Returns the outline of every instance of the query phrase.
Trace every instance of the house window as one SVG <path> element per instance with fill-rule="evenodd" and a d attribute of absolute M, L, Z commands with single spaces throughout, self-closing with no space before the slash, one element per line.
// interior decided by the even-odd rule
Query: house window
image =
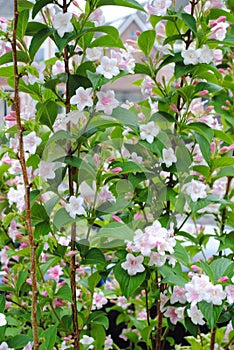
<path fill-rule="evenodd" d="M 137 39 L 136 30 L 137 29 L 131 29 L 130 32 L 129 37 L 130 35 L 130 39 L 135 40 Z"/>

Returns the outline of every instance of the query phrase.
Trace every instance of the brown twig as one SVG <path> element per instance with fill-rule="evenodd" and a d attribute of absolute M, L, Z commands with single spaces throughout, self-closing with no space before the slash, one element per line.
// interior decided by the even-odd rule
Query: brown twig
<path fill-rule="evenodd" d="M 210 350 L 214 350 L 215 344 L 216 330 L 216 328 L 214 328 L 211 332 L 211 337 L 210 346 Z"/>
<path fill-rule="evenodd" d="M 17 48 L 17 29 L 19 12 L 18 11 L 18 1 L 14 0 L 14 25 L 13 29 L 12 50 L 14 69 L 14 105 L 16 116 L 17 127 L 18 131 L 19 147 L 19 159 L 22 171 L 25 191 L 25 204 L 26 218 L 25 223 L 29 241 L 30 249 L 30 271 L 32 282 L 32 302 L 31 319 L 33 336 L 34 348 L 35 350 L 39 350 L 39 342 L 37 320 L 37 301 L 38 293 L 36 271 L 36 247 L 34 239 L 34 235 L 31 216 L 30 195 L 30 185 L 28 177 L 27 172 L 26 162 L 24 153 L 23 128 L 21 123 L 20 112 L 19 83 L 20 76 L 18 71 Z"/>

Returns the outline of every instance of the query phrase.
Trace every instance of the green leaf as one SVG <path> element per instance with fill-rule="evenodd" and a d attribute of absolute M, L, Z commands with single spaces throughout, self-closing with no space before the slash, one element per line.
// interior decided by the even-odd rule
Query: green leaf
<path fill-rule="evenodd" d="M 38 22 L 28 22 L 28 23 L 25 34 L 27 36 L 33 36 L 41 30 L 44 29 L 48 28 L 45 24 Z"/>
<path fill-rule="evenodd" d="M 107 5 L 114 5 L 127 7 L 142 11 L 146 12 L 145 11 L 144 9 L 137 1 L 133 0 L 100 0 L 98 3 L 98 7 L 104 6 Z"/>
<path fill-rule="evenodd" d="M 123 295 L 127 298 L 134 295 L 133 294 L 140 285 L 144 282 L 146 275 L 146 271 L 142 272 L 143 273 L 138 273 L 134 276 L 129 276 L 126 270 L 124 270 L 121 266 L 121 262 L 115 266 L 114 271 L 115 279 L 119 282 Z"/>
<path fill-rule="evenodd" d="M 193 166 L 193 170 L 196 172 L 197 172 L 202 175 L 206 178 L 209 176 L 210 172 L 210 171 L 209 167 L 208 167 L 204 165 L 198 165 L 196 166 L 197 165 Z"/>
<path fill-rule="evenodd" d="M 231 270 L 231 276 L 233 276 L 234 262 L 226 258 L 217 258 L 217 259 L 212 261 L 210 265 L 210 267 L 213 272 L 215 281 L 219 280 L 221 277 L 226 276 Z"/>
<path fill-rule="evenodd" d="M 0 70 L 0 76 L 3 77 L 10 78 L 8 77 L 13 77 L 14 75 L 14 67 L 12 66 L 8 66 L 6 67 L 1 67 Z"/>
<path fill-rule="evenodd" d="M 57 326 L 52 326 L 47 329 L 47 330 L 42 333 L 42 337 L 46 340 L 45 341 L 40 347 L 40 350 L 53 350 L 56 339 L 57 330 Z"/>
<path fill-rule="evenodd" d="M 25 34 L 28 22 L 29 16 L 29 11 L 30 10 L 26 9 L 19 13 L 19 14 L 17 26 L 17 38 L 21 41 L 23 38 Z"/>
<path fill-rule="evenodd" d="M 221 251 L 225 249 L 231 249 L 234 253 L 234 231 L 233 231 L 229 233 L 224 235 L 225 236 L 220 237 L 220 245 L 218 251 Z"/>
<path fill-rule="evenodd" d="M 210 144 L 207 140 L 206 138 L 205 138 L 201 135 L 197 133 L 194 133 L 196 140 L 198 143 L 200 147 L 201 152 L 204 158 L 208 164 L 209 166 L 211 163 L 211 157 Z"/>
<path fill-rule="evenodd" d="M 56 213 L 54 219 L 53 224 L 58 230 L 67 225 L 72 223 L 76 221 L 76 219 L 73 219 L 68 213 L 65 208 L 60 208 Z"/>
<path fill-rule="evenodd" d="M 143 32 L 142 32 L 138 38 L 138 45 L 139 47 L 142 51 L 147 57 L 149 56 L 152 49 L 153 48 L 156 36 L 156 34 L 154 30 L 148 30 Z"/>
<path fill-rule="evenodd" d="M 233 157 L 223 156 L 223 157 L 215 159 L 214 158 L 212 165 L 213 163 L 213 168 L 215 169 L 224 167 L 229 166 L 234 166 L 234 159 Z"/>
<path fill-rule="evenodd" d="M 85 89 L 91 87 L 92 87 L 92 85 L 91 81 L 87 78 L 83 76 L 75 74 L 70 74 L 68 80 L 68 86 L 70 94 L 70 96 L 71 96 L 75 95 L 76 89 L 78 89 L 80 87 L 84 87 Z"/>
<path fill-rule="evenodd" d="M 54 33 L 54 29 L 50 28 L 46 27 L 48 28 L 43 29 L 36 33 L 33 37 L 29 48 L 29 52 L 31 59 L 32 60 L 33 60 L 37 52 L 45 40 L 53 33 Z"/>
<path fill-rule="evenodd" d="M 47 222 L 41 222 L 36 225 L 35 224 L 35 229 L 34 233 L 35 239 L 41 239 L 42 236 L 46 236 L 51 230 L 49 222 L 45 221 Z"/>
<path fill-rule="evenodd" d="M 50 3 L 54 3 L 54 1 L 52 0 L 40 0 L 36 2 L 33 9 L 32 14 L 32 18 L 36 18 L 34 17 L 38 14 L 37 13 L 41 11 L 43 7 Z"/>
<path fill-rule="evenodd" d="M 105 341 L 106 335 L 106 333 L 103 326 L 99 324 L 94 324 L 92 327 L 91 332 L 91 336 L 95 339 L 94 343 L 95 349 L 103 349 L 103 345 Z"/>
<path fill-rule="evenodd" d="M 151 72 L 149 66 L 145 64 L 136 63 L 135 66 L 134 70 L 135 74 L 144 74 L 150 76 L 151 76 Z"/>
<path fill-rule="evenodd" d="M 174 251 L 173 255 L 176 259 L 177 260 L 186 266 L 186 265 L 188 266 L 189 264 L 188 255 L 184 247 L 177 241 L 176 242 L 176 246 L 174 247 Z"/>
<path fill-rule="evenodd" d="M 33 7 L 33 3 L 29 1 L 22 0 L 18 0 L 18 7 L 20 11 L 27 9 L 31 9 Z"/>
<path fill-rule="evenodd" d="M 12 52 L 8 52 L 6 53 L 0 57 L 0 65 L 2 65 L 8 63 L 13 62 L 13 59 Z M 17 51 L 17 61 L 19 62 L 28 63 L 29 61 L 29 57 L 26 52 L 22 51 Z"/>
<path fill-rule="evenodd" d="M 87 323 L 88 324 L 98 324 L 102 325 L 105 329 L 107 329 L 109 325 L 109 321 L 108 318 L 104 312 L 100 311 L 93 311 L 88 318 Z"/>
<path fill-rule="evenodd" d="M 214 329 L 217 322 L 223 309 L 223 305 L 219 306 L 213 305 L 212 303 L 208 303 L 204 301 L 198 303 L 198 306 L 204 317 L 207 321 L 209 327 L 212 331 Z"/>
<path fill-rule="evenodd" d="M 4 294 L 1 294 L 0 297 L 0 313 L 3 313 L 5 308 L 6 300 L 6 298 Z"/>
<path fill-rule="evenodd" d="M 67 284 L 65 285 L 60 288 L 55 296 L 56 298 L 60 298 L 60 299 L 68 301 L 72 303 L 73 302 L 72 300 L 72 296 L 70 287 Z"/>
<path fill-rule="evenodd" d="M 95 288 L 98 284 L 99 283 L 101 278 L 100 274 L 97 271 L 95 272 L 90 276 L 88 278 L 88 286 L 90 291 L 93 292 Z"/>
<path fill-rule="evenodd" d="M 116 119 L 121 121 L 124 125 L 128 126 L 136 130 L 138 129 L 138 119 L 136 115 L 129 110 L 126 109 L 121 107 L 118 107 L 114 109 L 111 116 Z"/>
<path fill-rule="evenodd" d="M 20 291 L 22 286 L 25 282 L 27 278 L 28 276 L 29 278 L 29 275 L 27 271 L 20 271 L 18 275 L 17 281 L 16 284 L 16 289 L 17 295 Z"/>
<path fill-rule="evenodd" d="M 25 346 L 30 342 L 33 340 L 30 336 L 22 334 L 18 334 L 18 335 L 7 341 L 8 345 L 10 348 L 19 349 Z"/>
<path fill-rule="evenodd" d="M 43 103 L 38 103 L 37 106 L 37 111 L 38 109 L 37 115 L 41 124 L 48 126 L 53 132 L 53 125 L 56 119 L 58 112 L 58 106 L 56 102 L 48 100 L 49 101 L 47 101 Z"/>
<path fill-rule="evenodd" d="M 126 240 L 126 236 L 129 240 L 132 240 L 134 236 L 134 231 L 131 229 L 125 224 L 115 222 L 108 224 L 101 228 L 98 233 L 98 238 L 103 238 L 107 239 L 108 238 L 122 240 L 123 242 Z"/>
<path fill-rule="evenodd" d="M 105 264 L 106 262 L 105 256 L 102 252 L 102 251 L 97 248 L 91 248 L 87 253 L 84 260 L 83 259 L 81 263 L 85 265 L 90 265 Z"/>
<path fill-rule="evenodd" d="M 101 36 L 91 42 L 93 43 L 90 44 L 90 48 L 99 47 L 111 47 L 120 48 L 124 48 L 124 46 L 120 38 L 118 37 L 113 38 L 112 36 L 107 34 L 108 35 L 105 35 Z"/>
<path fill-rule="evenodd" d="M 196 34 L 197 32 L 196 20 L 195 19 L 191 14 L 183 13 L 182 13 L 181 17 L 184 22 L 188 27 L 190 29 Z"/>
<path fill-rule="evenodd" d="M 45 209 L 42 205 L 36 203 L 32 206 L 31 211 L 32 219 L 33 221 L 38 223 L 42 222 L 49 221 L 49 217 Z"/>
<path fill-rule="evenodd" d="M 162 282 L 165 283 L 170 283 L 184 287 L 184 286 L 187 282 L 188 281 L 179 274 L 175 273 L 175 272 L 172 267 L 169 267 L 165 265 L 161 267 L 159 267 L 160 274 L 164 277 L 163 278 Z"/>

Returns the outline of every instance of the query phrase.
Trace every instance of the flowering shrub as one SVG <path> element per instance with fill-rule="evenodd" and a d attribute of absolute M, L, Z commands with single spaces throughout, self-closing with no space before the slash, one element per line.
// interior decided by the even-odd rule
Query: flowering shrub
<path fill-rule="evenodd" d="M 12 108 L 8 115 L 4 116 L 4 129 L 1 138 L 0 160 L 1 212 L 0 261 L 3 274 L 0 286 L 0 349 L 48 350 L 59 349 L 165 349 L 165 344 L 176 349 L 231 349 L 234 339 L 233 322 L 234 316 L 233 207 L 233 148 L 233 24 L 232 3 L 219 1 L 191 1 L 189 5 L 178 9 L 172 1 L 150 1 L 145 9 L 134 0 L 87 0 L 83 10 L 77 1 L 14 1 L 14 21 L 0 18 L 0 76 L 5 79 L 9 89 L 1 91 L 0 96 Z M 116 28 L 105 24 L 101 7 L 110 4 L 129 7 L 146 12 L 149 29 L 139 34 L 137 40 L 123 43 Z M 135 83 L 142 91 L 142 101 L 120 103 L 111 84 L 118 78 L 140 73 Z M 50 40 L 56 48 L 55 55 L 44 62 L 36 62 L 36 55 L 45 40 Z M 114 336 L 109 317 L 112 311 L 118 314 L 114 328 L 122 324 L 121 334 Z M 174 331 L 179 323 L 187 335 L 177 343 Z M 187 345 L 180 345 L 186 339 Z"/>

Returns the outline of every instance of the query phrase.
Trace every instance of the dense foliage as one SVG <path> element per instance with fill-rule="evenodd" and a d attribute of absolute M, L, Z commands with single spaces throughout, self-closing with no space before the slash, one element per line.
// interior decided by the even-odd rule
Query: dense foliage
<path fill-rule="evenodd" d="M 28 1 L 14 0 L 14 20 L 0 19 L 0 77 L 4 78 L 8 88 L 0 90 L 0 96 L 10 108 L 9 114 L 5 116 L 0 149 L 1 222 L 0 231 L 0 263 L 3 274 L 0 286 L 0 349 L 48 350 L 59 349 L 164 349 L 167 343 L 171 349 L 230 349 L 234 340 L 233 322 L 234 316 L 233 256 L 234 246 L 233 183 L 234 67 L 233 63 L 234 25 L 233 2 L 191 0 L 189 5 L 178 9 L 172 1 L 153 0 L 144 8 L 134 0 L 86 0 L 84 9 L 77 1 L 44 0 Z M 138 34 L 138 39 L 123 43 L 116 28 L 105 23 L 101 7 L 111 5 L 131 7 L 146 14 L 148 30 Z M 116 80 L 136 74 L 135 84 L 142 91 L 142 101 L 119 103 L 112 85 Z M 119 345 L 109 326 L 111 309 L 117 311 L 117 325 L 123 325 L 119 339 L 123 340 L 123 347 Z M 54 56 L 43 62 L 37 62 L 37 54 L 46 40 L 55 48 Z M 186 331 L 187 347 L 177 343 L 173 335 L 179 323 Z"/>

